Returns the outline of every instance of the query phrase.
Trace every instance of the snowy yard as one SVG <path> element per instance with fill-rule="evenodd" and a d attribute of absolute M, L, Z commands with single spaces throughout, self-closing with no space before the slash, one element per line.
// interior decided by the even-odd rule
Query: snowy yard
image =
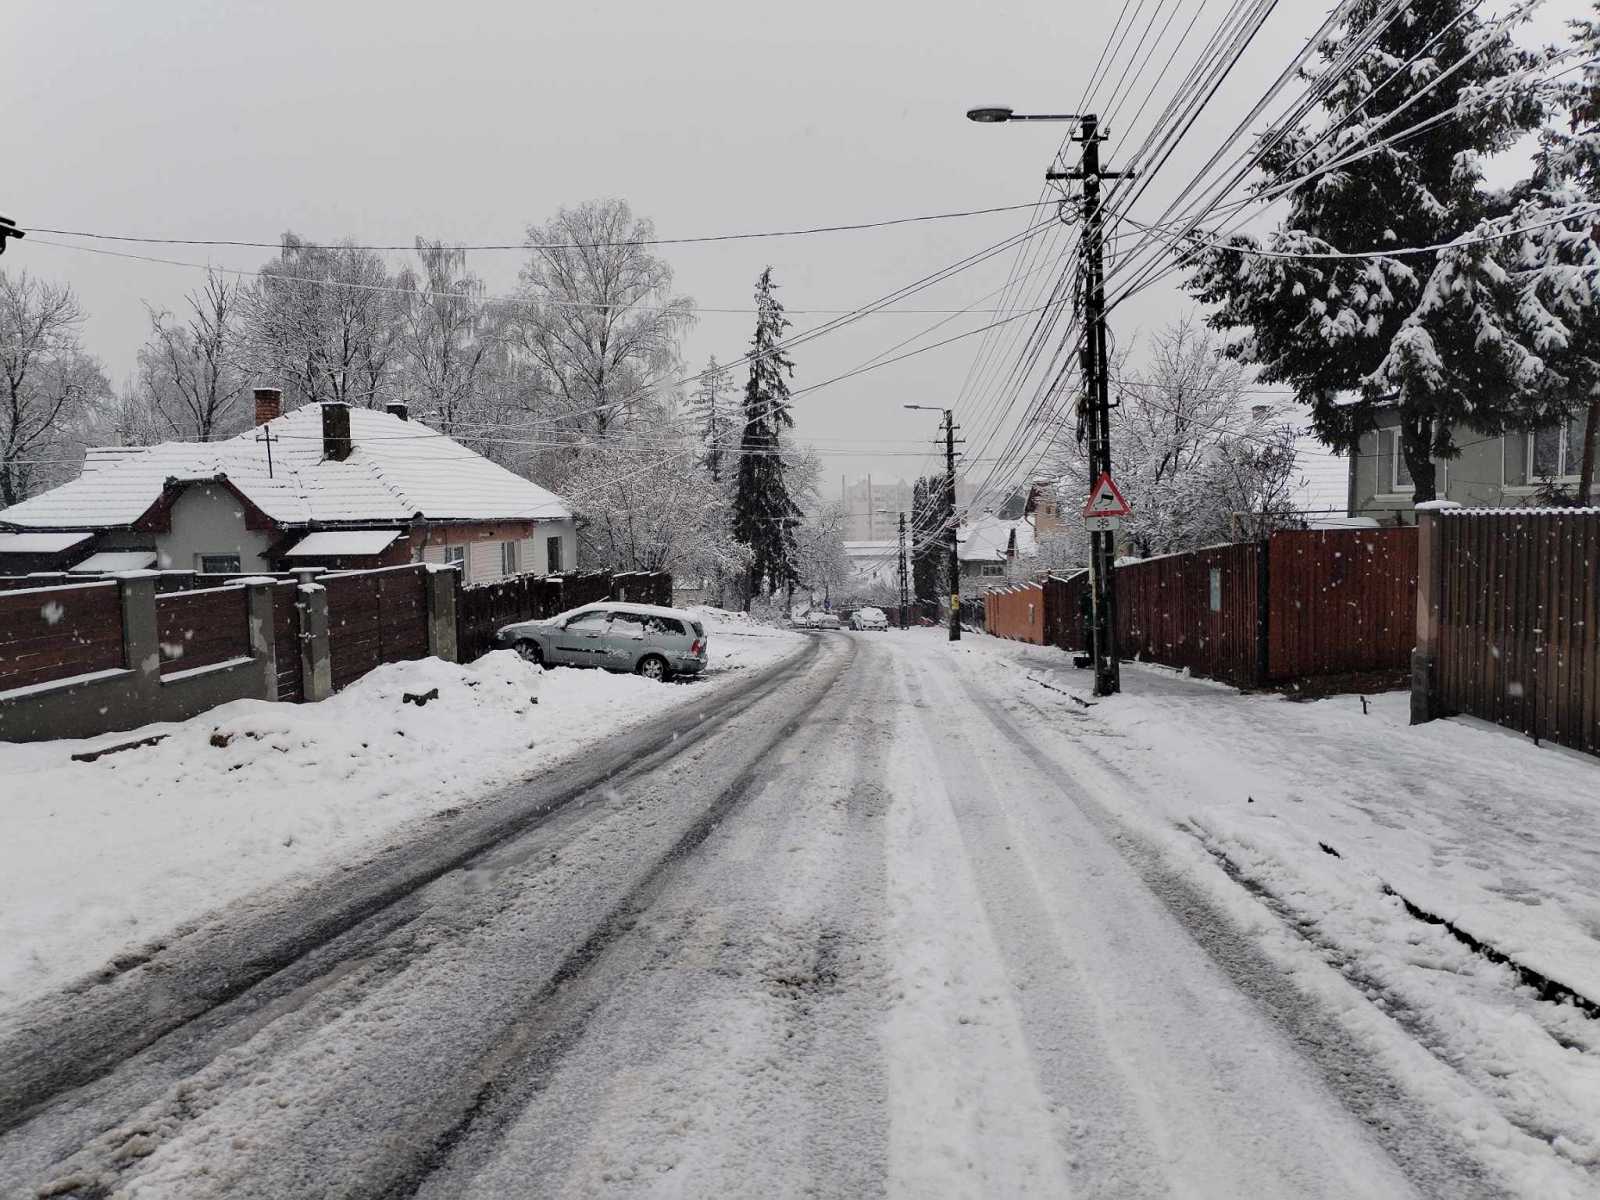
<path fill-rule="evenodd" d="M 6 836 L 0 843 L 0 1008 L 61 985 L 253 891 L 328 869 L 411 822 L 468 804 L 498 786 L 535 776 L 619 730 L 716 692 L 720 681 L 778 661 L 805 643 L 801 636 L 713 610 L 701 610 L 710 640 L 708 673 L 692 683 L 660 685 L 634 676 L 560 668 L 542 673 L 510 651 L 496 652 L 465 666 L 429 659 L 381 666 L 326 702 L 309 706 L 239 700 L 189 720 L 81 741 L 0 744 Z M 159 743 L 75 763 L 73 753 L 160 734 L 170 735 Z M 438 697 L 420 707 L 401 698 L 438 688 Z"/>

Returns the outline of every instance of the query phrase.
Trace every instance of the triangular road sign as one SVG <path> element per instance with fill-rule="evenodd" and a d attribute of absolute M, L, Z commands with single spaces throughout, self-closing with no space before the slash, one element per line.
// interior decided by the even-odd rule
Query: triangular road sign
<path fill-rule="evenodd" d="M 1083 511 L 1084 517 L 1118 517 L 1131 515 L 1131 510 L 1109 473 L 1102 473 L 1091 492 Z"/>

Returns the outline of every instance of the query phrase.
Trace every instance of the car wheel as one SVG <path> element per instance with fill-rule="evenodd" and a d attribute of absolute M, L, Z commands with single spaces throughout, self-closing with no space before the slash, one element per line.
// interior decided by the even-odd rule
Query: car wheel
<path fill-rule="evenodd" d="M 525 660 L 536 665 L 544 666 L 544 659 L 542 651 L 537 642 L 524 640 L 516 643 L 517 653 Z"/>
<path fill-rule="evenodd" d="M 661 656 L 652 654 L 641 659 L 636 668 L 637 674 L 654 681 L 664 681 L 667 675 L 667 663 Z"/>

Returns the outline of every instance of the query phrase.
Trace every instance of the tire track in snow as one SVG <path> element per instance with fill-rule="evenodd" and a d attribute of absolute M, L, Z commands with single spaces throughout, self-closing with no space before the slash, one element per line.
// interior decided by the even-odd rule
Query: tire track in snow
<path fill-rule="evenodd" d="M 1059 747 L 1046 747 L 1022 724 L 995 718 L 992 714 L 1005 708 L 1004 699 L 963 674 L 959 682 L 985 720 L 1057 790 L 1119 856 L 1197 945 L 1239 990 L 1267 1014 L 1350 1114 L 1362 1123 L 1421 1194 L 1447 1200 L 1509 1196 L 1456 1136 L 1425 1111 L 1405 1085 L 1387 1074 L 1314 999 L 1302 993 L 1288 976 L 1187 878 L 1167 862 L 1160 849 L 1113 812 L 1075 778 Z M 1138 785 L 1125 772 L 1101 759 L 1090 744 L 1075 738 L 1068 744 L 1093 760 L 1094 768 L 1137 792 Z"/>

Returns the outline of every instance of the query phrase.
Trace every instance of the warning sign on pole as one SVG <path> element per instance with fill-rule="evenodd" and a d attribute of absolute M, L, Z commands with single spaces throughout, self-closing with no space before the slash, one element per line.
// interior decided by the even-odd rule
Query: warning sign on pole
<path fill-rule="evenodd" d="M 1124 517 L 1130 515 L 1131 510 L 1109 473 L 1102 473 L 1090 493 L 1082 514 L 1086 518 Z"/>

